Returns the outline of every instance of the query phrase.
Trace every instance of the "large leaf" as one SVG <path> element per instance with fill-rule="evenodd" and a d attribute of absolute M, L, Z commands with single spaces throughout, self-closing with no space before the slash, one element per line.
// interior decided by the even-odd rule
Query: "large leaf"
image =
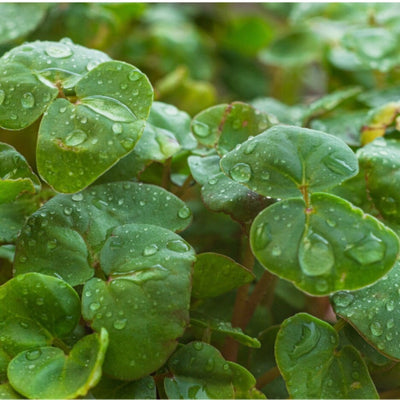
<path fill-rule="evenodd" d="M 12 357 L 24 350 L 28 350 L 40 346 L 48 346 L 69 335 L 74 329 L 80 319 L 80 302 L 77 293 L 65 282 L 56 278 L 35 273 L 29 273 L 12 279 L 0 287 L 0 310 L 1 338 L 0 345 L 4 352 Z"/>
<path fill-rule="evenodd" d="M 236 398 L 235 392 L 239 392 L 237 398 L 263 398 L 261 394 L 254 389 L 255 380 L 250 373 L 243 368 L 234 363 L 225 361 L 219 351 L 210 345 L 200 342 L 192 342 L 179 349 L 170 359 L 168 364 L 172 377 L 165 378 L 164 383 L 164 387 L 168 398 L 174 399 L 181 398 L 202 399 L 206 398 L 213 399 L 223 399 Z M 249 386 L 248 378 L 250 378 L 252 385 Z M 235 367 L 239 367 L 240 371 Z"/>
<path fill-rule="evenodd" d="M 400 322 L 400 311 L 398 305 L 400 270 L 400 264 L 398 261 L 395 266 L 388 274 L 373 285 L 357 291 L 349 292 L 339 292 L 332 297 L 333 306 L 336 313 L 351 323 L 368 342 L 388 357 L 400 360 L 400 336 L 396 327 Z"/>
<path fill-rule="evenodd" d="M 339 197 L 322 193 L 314 193 L 308 208 L 302 199 L 290 199 L 279 202 L 267 208 L 255 219 L 251 228 L 250 239 L 254 254 L 265 268 L 281 277 L 291 281 L 299 288 L 314 295 L 324 295 L 344 289 L 353 290 L 369 285 L 383 276 L 394 266 L 399 250 L 399 240 L 394 232 L 377 220 Z"/>
<path fill-rule="evenodd" d="M 105 326 L 110 336 L 110 342 L 106 357 L 104 369 L 107 374 L 118 379 L 129 380 L 140 378 L 153 372 L 163 365 L 177 345 L 176 339 L 182 335 L 188 322 L 188 313 L 190 298 L 190 280 L 191 266 L 194 261 L 194 253 L 190 246 L 174 233 L 158 226 L 142 224 L 131 224 L 117 227 L 106 242 L 100 254 L 100 262 L 104 271 L 109 277 L 107 282 L 94 277 L 85 284 L 82 299 L 82 308 L 83 316 L 97 332 Z"/>
<path fill-rule="evenodd" d="M 53 347 L 43 347 L 19 353 L 10 363 L 8 369 L 8 377 L 13 388 L 28 398 L 37 399 L 49 398 L 58 399 L 69 399 L 85 395 L 91 387 L 95 386 L 101 377 L 104 357 L 108 342 L 107 330 L 102 330 L 99 334 L 95 333 L 84 337 L 73 348 L 69 355 L 65 355 L 61 349 Z"/>
<path fill-rule="evenodd" d="M 57 190 L 63 192 L 75 192 L 87 186 L 125 155 L 132 150 L 142 134 L 152 101 L 153 91 L 147 77 L 136 68 L 128 64 L 116 61 L 111 61 L 103 63 L 89 71 L 78 83 L 75 88 L 77 101 L 75 105 L 64 99 L 57 99 L 49 108 L 40 125 L 38 142 L 37 163 L 39 174 Z"/>
<path fill-rule="evenodd" d="M 18 240 L 15 265 L 16 274 L 34 271 L 61 277 L 74 286 L 85 282 L 94 275 L 97 265 L 97 255 L 107 235 L 107 231 L 117 226 L 131 222 L 152 224 L 176 231 L 186 228 L 191 220 L 191 211 L 182 201 L 164 189 L 154 186 L 128 182 L 117 182 L 92 187 L 74 195 L 57 195 L 30 217 Z"/>
<path fill-rule="evenodd" d="M 12 201 L 22 193 L 28 193 L 32 194 L 40 190 L 40 182 L 36 175 L 34 174 L 23 156 L 19 153 L 11 146 L 5 143 L 0 143 L 0 205 L 3 203 L 7 203 Z"/>
<path fill-rule="evenodd" d="M 301 313 L 288 319 L 282 324 L 276 340 L 275 350 L 277 364 L 286 382 L 289 394 L 293 398 L 318 398 L 322 399 L 337 398 L 379 398 L 367 369 L 359 353 L 352 346 L 347 346 L 338 351 L 336 349 L 338 345 L 338 336 L 336 331 L 327 323 L 307 314 Z"/>
<path fill-rule="evenodd" d="M 356 174 L 358 170 L 358 163 L 354 154 L 343 141 L 325 133 L 308 129 L 288 126 L 276 126 L 246 142 L 224 156 L 221 161 L 222 170 L 235 181 L 247 186 L 252 190 L 265 196 L 280 198 L 299 196 L 303 191 L 316 192 L 334 186 Z"/>

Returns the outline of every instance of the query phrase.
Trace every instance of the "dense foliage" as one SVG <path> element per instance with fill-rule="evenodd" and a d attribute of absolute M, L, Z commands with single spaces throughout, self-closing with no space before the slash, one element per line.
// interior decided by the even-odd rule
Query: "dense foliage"
<path fill-rule="evenodd" d="M 400 98 L 399 94 L 400 6 L 396 4 L 319 3 L 309 4 L 23 4 L 1 3 L 0 16 L 0 398 L 380 398 L 400 397 L 400 194 Z"/>

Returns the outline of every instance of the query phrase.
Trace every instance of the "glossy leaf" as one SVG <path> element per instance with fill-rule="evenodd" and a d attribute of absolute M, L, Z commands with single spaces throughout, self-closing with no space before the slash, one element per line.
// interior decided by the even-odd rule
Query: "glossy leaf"
<path fill-rule="evenodd" d="M 216 147 L 218 152 L 223 155 L 235 148 L 235 146 L 245 141 L 251 136 L 257 135 L 277 123 L 277 119 L 270 115 L 255 109 L 246 103 L 236 102 L 229 104 L 224 104 L 212 107 L 201 112 L 193 119 L 191 127 L 192 131 L 199 143 L 209 147 Z"/>
<path fill-rule="evenodd" d="M 110 334 L 110 343 L 106 358 L 104 369 L 107 374 L 118 379 L 129 380 L 140 378 L 153 372 L 163 365 L 177 345 L 176 339 L 183 334 L 184 329 L 188 322 L 188 313 L 190 298 L 190 282 L 191 266 L 195 259 L 193 249 L 175 233 L 158 226 L 142 224 L 128 224 L 114 229 L 110 237 L 106 242 L 100 254 L 100 262 L 104 271 L 109 277 L 107 282 L 94 278 L 85 284 L 82 303 L 83 316 L 97 332 L 104 326 Z"/>
<path fill-rule="evenodd" d="M 282 324 L 277 336 L 275 348 L 277 364 L 286 382 L 289 394 L 293 398 L 354 398 L 379 398 L 367 369 L 359 353 L 352 346 L 347 346 L 338 351 L 336 349 L 338 345 L 338 336 L 335 330 L 327 323 L 307 314 L 301 313 L 288 319 Z"/>
<path fill-rule="evenodd" d="M 107 330 L 102 330 L 99 334 L 95 333 L 84 337 L 74 346 L 69 355 L 65 355 L 61 349 L 53 347 L 43 347 L 19 353 L 10 363 L 8 369 L 8 375 L 11 385 L 19 392 L 29 398 L 42 398 L 67 399 L 85 395 L 91 387 L 96 385 L 101 376 L 104 357 L 108 342 Z"/>
<path fill-rule="evenodd" d="M 80 318 L 80 302 L 77 293 L 65 282 L 59 279 L 35 273 L 30 273 L 13 278 L 0 287 L 0 320 L 2 325 L 1 338 L 1 348 L 10 356 L 16 356 L 19 352 L 41 346 L 48 346 L 65 337 L 73 331 Z"/>
<path fill-rule="evenodd" d="M 4 384 L 0 384 L 0 399 L 23 399 L 24 397 L 15 391 L 9 383 L 2 383 Z"/>
<path fill-rule="evenodd" d="M 36 175 L 34 174 L 23 156 L 19 153 L 11 146 L 5 143 L 0 143 L 0 204 L 11 202 L 22 193 L 28 193 L 32 194 L 40 190 L 40 182 Z"/>
<path fill-rule="evenodd" d="M 74 286 L 85 282 L 94 275 L 94 269 L 97 265 L 97 255 L 100 250 L 109 230 L 117 226 L 131 222 L 151 224 L 164 227 L 177 232 L 187 227 L 191 220 L 191 211 L 181 200 L 165 190 L 155 186 L 129 182 L 117 182 L 92 187 L 74 195 L 57 195 L 30 217 L 18 240 L 15 265 L 16 274 L 20 274 L 33 271 L 61 277 Z M 58 260 L 63 260 L 62 264 Z"/>
<path fill-rule="evenodd" d="M 287 198 L 301 195 L 301 191 L 306 189 L 310 192 L 314 192 L 329 188 L 355 175 L 358 170 L 357 160 L 353 152 L 339 139 L 319 131 L 287 126 L 276 126 L 246 142 L 224 156 L 221 161 L 222 170 L 235 181 L 244 185 L 260 194 L 277 198 Z"/>
<path fill-rule="evenodd" d="M 316 193 L 311 196 L 311 204 L 307 207 L 302 199 L 290 199 L 279 202 L 267 208 L 255 219 L 251 228 L 250 239 L 254 254 L 265 268 L 283 278 L 291 281 L 299 288 L 313 295 L 324 295 L 344 289 L 353 290 L 369 285 L 385 275 L 394 265 L 399 249 L 399 241 L 395 233 L 376 219 L 342 199 L 328 194 Z"/>
<path fill-rule="evenodd" d="M 91 391 L 95 399 L 157 399 L 156 390 L 156 386 L 153 377 L 147 376 L 141 379 L 133 381 L 119 381 L 103 375 L 99 383 Z"/>
<path fill-rule="evenodd" d="M 213 253 L 202 253 L 197 255 L 197 259 L 193 267 L 192 288 L 192 295 L 197 298 L 201 298 L 214 297 L 251 282 L 254 278 L 254 274 L 243 266 L 237 263 L 232 259 L 221 254 Z"/>
<path fill-rule="evenodd" d="M 237 364 L 225 361 L 217 349 L 205 343 L 199 342 L 192 342 L 179 349 L 169 360 L 168 366 L 173 376 L 165 378 L 164 383 L 164 387 L 168 398 L 187 398 L 196 399 L 207 398 L 211 399 L 230 398 L 235 398 L 235 392 L 239 393 L 239 398 L 247 398 L 243 395 L 250 391 L 248 380 L 241 376 L 243 373 L 247 379 L 249 374 L 254 388 L 255 380 L 248 372 L 238 371 Z"/>
<path fill-rule="evenodd" d="M 353 325 L 360 334 L 372 345 L 388 357 L 399 360 L 400 358 L 400 352 L 399 348 L 400 338 L 399 332 L 396 328 L 400 320 L 400 311 L 397 306 L 398 302 L 399 290 L 400 265 L 398 261 L 394 268 L 385 276 L 373 285 L 357 291 L 347 292 L 339 292 L 332 297 L 332 301 L 335 312 Z"/>
<path fill-rule="evenodd" d="M 34 30 L 39 24 L 45 15 L 48 5 L 46 4 L 35 4 L 2 3 L 0 6 L 0 25 L 2 28 L 0 31 L 0 43 L 6 43 L 24 36 Z"/>
<path fill-rule="evenodd" d="M 91 183 L 120 159 L 132 150 L 142 134 L 152 101 L 153 95 L 152 88 L 146 76 L 136 68 L 128 64 L 116 61 L 111 61 L 103 63 L 89 71 L 78 83 L 75 88 L 77 99 L 77 106 L 64 99 L 57 99 L 49 108 L 40 125 L 38 142 L 37 163 L 39 174 L 57 190 L 61 192 L 75 192 L 82 189 Z M 117 86 L 121 91 L 116 91 Z"/>

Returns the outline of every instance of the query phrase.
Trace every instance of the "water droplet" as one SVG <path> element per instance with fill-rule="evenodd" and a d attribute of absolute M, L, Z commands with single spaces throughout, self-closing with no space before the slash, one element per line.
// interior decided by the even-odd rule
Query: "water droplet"
<path fill-rule="evenodd" d="M 72 208 L 68 207 L 65 207 L 63 211 L 64 211 L 64 214 L 68 216 L 72 214 Z"/>
<path fill-rule="evenodd" d="M 178 217 L 182 219 L 186 219 L 190 217 L 191 215 L 191 211 L 187 206 L 183 206 L 183 207 L 179 209 L 178 213 Z"/>
<path fill-rule="evenodd" d="M 5 94 L 4 90 L 1 90 L 0 88 L 0 105 L 2 105 L 5 99 Z"/>
<path fill-rule="evenodd" d="M 301 268 L 306 275 L 313 276 L 318 276 L 329 272 L 334 264 L 334 256 L 332 248 L 330 244 L 326 239 L 309 229 L 302 241 L 299 250 L 299 261 Z"/>
<path fill-rule="evenodd" d="M 380 323 L 376 321 L 370 324 L 370 330 L 372 334 L 372 335 L 377 336 L 381 336 L 383 333 L 383 329 Z"/>
<path fill-rule="evenodd" d="M 263 171 L 260 176 L 262 180 L 268 181 L 270 178 L 270 173 L 266 171 Z"/>
<path fill-rule="evenodd" d="M 215 178 L 210 178 L 208 181 L 209 184 L 211 185 L 215 185 L 217 183 L 217 179 Z"/>
<path fill-rule="evenodd" d="M 182 253 L 189 251 L 190 247 L 182 240 L 178 239 L 176 240 L 168 241 L 166 247 L 170 250 L 177 252 Z"/>
<path fill-rule="evenodd" d="M 41 350 L 39 349 L 34 349 L 36 350 L 31 350 L 26 352 L 25 355 L 26 359 L 30 361 L 33 361 L 38 359 L 42 354 Z"/>
<path fill-rule="evenodd" d="M 339 292 L 334 295 L 333 300 L 335 304 L 336 305 L 340 307 L 346 307 L 350 305 L 354 300 L 354 296 L 351 293 L 347 292 Z"/>
<path fill-rule="evenodd" d="M 96 60 L 93 60 L 89 61 L 86 67 L 87 71 L 90 71 L 100 64 L 100 61 Z"/>
<path fill-rule="evenodd" d="M 359 379 L 360 376 L 358 372 L 354 371 L 351 375 L 353 379 Z"/>
<path fill-rule="evenodd" d="M 393 334 L 392 332 L 388 332 L 385 336 L 388 341 L 391 341 L 393 338 Z"/>
<path fill-rule="evenodd" d="M 72 200 L 78 202 L 83 200 L 83 194 L 81 193 L 76 193 L 72 195 Z"/>
<path fill-rule="evenodd" d="M 205 371 L 210 372 L 214 369 L 215 364 L 215 360 L 213 358 L 209 358 L 206 363 L 205 367 Z"/>
<path fill-rule="evenodd" d="M 112 126 L 112 131 L 116 134 L 121 134 L 123 132 L 123 128 L 122 124 L 118 123 L 114 123 Z"/>
<path fill-rule="evenodd" d="M 322 293 L 327 291 L 328 287 L 328 283 L 326 279 L 319 279 L 316 283 L 316 288 L 318 292 Z"/>
<path fill-rule="evenodd" d="M 390 329 L 394 327 L 394 319 L 392 318 L 388 320 L 386 325 L 388 329 Z"/>
<path fill-rule="evenodd" d="M 128 78 L 129 80 L 134 82 L 135 81 L 139 80 L 141 76 L 140 72 L 136 71 L 132 71 L 128 76 Z"/>
<path fill-rule="evenodd" d="M 44 304 L 44 299 L 41 297 L 40 297 L 36 299 L 36 303 L 39 307 L 40 306 Z"/>
<path fill-rule="evenodd" d="M 56 239 L 52 239 L 47 242 L 47 248 L 50 250 L 52 250 L 56 248 L 57 246 L 57 241 Z"/>
<path fill-rule="evenodd" d="M 158 246 L 156 244 L 152 244 L 145 247 L 142 254 L 145 256 L 150 256 L 155 254 L 158 250 Z"/>
<path fill-rule="evenodd" d="M 195 342 L 193 345 L 194 349 L 198 351 L 201 351 L 203 348 L 203 343 L 201 342 Z"/>
<path fill-rule="evenodd" d="M 347 164 L 347 162 L 343 160 L 339 157 L 332 154 L 331 154 L 327 156 L 322 160 L 323 163 L 328 169 L 337 174 L 347 176 L 355 171 L 351 166 Z"/>
<path fill-rule="evenodd" d="M 394 307 L 395 305 L 393 300 L 389 300 L 386 304 L 386 310 L 389 311 L 389 312 L 394 310 Z"/>
<path fill-rule="evenodd" d="M 72 51 L 68 46 L 61 44 L 53 44 L 48 46 L 45 50 L 45 51 L 50 57 L 59 58 L 66 58 L 71 56 L 72 55 Z"/>
<path fill-rule="evenodd" d="M 119 319 L 115 321 L 114 320 L 113 326 L 115 329 L 120 330 L 124 329 L 126 325 L 127 321 L 127 319 Z"/>
<path fill-rule="evenodd" d="M 95 311 L 99 309 L 100 308 L 100 304 L 96 302 L 92 303 L 91 303 L 89 307 L 91 309 L 89 310 Z"/>
<path fill-rule="evenodd" d="M 333 228 L 334 227 L 336 227 L 336 221 L 329 219 L 326 220 L 327 225 Z"/>
<path fill-rule="evenodd" d="M 24 93 L 21 99 L 21 105 L 25 108 L 31 108 L 33 107 L 35 103 L 35 99 L 32 93 L 28 92 L 26 93 Z"/>
<path fill-rule="evenodd" d="M 60 113 L 64 113 L 65 112 L 67 108 L 65 107 L 60 107 L 59 111 Z"/>
<path fill-rule="evenodd" d="M 271 240 L 271 234 L 270 230 L 269 225 L 263 223 L 259 225 L 258 225 L 255 231 L 254 242 L 254 246 L 256 250 L 261 250 L 265 248 Z"/>
<path fill-rule="evenodd" d="M 291 354 L 292 358 L 299 358 L 307 354 L 318 344 L 320 337 L 320 333 L 318 329 L 314 323 L 310 322 L 311 323 L 302 323 L 302 333 L 299 341 L 295 345 Z"/>
<path fill-rule="evenodd" d="M 192 130 L 195 135 L 201 138 L 203 138 L 207 137 L 211 134 L 211 130 L 209 126 L 209 125 L 206 124 L 197 120 L 194 120 L 192 124 Z"/>
<path fill-rule="evenodd" d="M 271 252 L 272 256 L 277 257 L 278 257 L 282 254 L 282 250 L 281 249 L 278 245 L 274 245 L 272 248 Z"/>
<path fill-rule="evenodd" d="M 347 255 L 362 265 L 366 265 L 374 263 L 379 261 L 383 259 L 385 254 L 386 246 L 384 242 L 380 239 L 375 236 L 370 232 L 369 235 L 363 238 L 358 242 L 353 245 L 349 246 L 345 251 L 346 255 Z"/>
<path fill-rule="evenodd" d="M 256 142 L 251 140 L 246 146 L 244 150 L 244 153 L 247 155 L 252 154 L 255 149 L 257 144 Z"/>
<path fill-rule="evenodd" d="M 249 165 L 245 163 L 237 163 L 230 171 L 231 178 L 235 181 L 240 183 L 244 183 L 249 181 L 252 175 L 251 169 Z"/>
<path fill-rule="evenodd" d="M 86 141 L 87 137 L 87 135 L 84 131 L 77 129 L 78 130 L 74 130 L 65 140 L 65 144 L 68 146 L 76 146 L 81 144 Z"/>

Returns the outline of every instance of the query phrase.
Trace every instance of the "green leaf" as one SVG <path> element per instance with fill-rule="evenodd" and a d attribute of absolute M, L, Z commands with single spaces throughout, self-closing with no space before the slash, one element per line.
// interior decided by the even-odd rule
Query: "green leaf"
<path fill-rule="evenodd" d="M 0 31 L 0 43 L 6 43 L 17 39 L 23 37 L 31 32 L 38 26 L 45 15 L 48 5 L 44 3 L 34 4 L 2 3 L 0 6 L 0 25 L 2 29 Z"/>
<path fill-rule="evenodd" d="M 73 195 L 57 195 L 48 202 L 30 217 L 18 240 L 15 265 L 16 274 L 20 274 L 33 271 L 61 277 L 73 286 L 84 283 L 94 275 L 94 267 L 98 267 L 97 256 L 107 236 L 107 232 L 117 226 L 131 222 L 151 224 L 164 227 L 174 231 L 185 229 L 191 220 L 191 212 L 184 202 L 165 190 L 155 186 L 129 182 L 117 182 L 95 186 Z M 58 260 L 63 260 L 62 264 Z"/>
<path fill-rule="evenodd" d="M 63 192 L 75 192 L 86 187 L 124 156 L 130 152 L 141 137 L 153 98 L 153 90 L 146 76 L 136 68 L 128 64 L 116 61 L 111 61 L 103 63 L 89 71 L 78 83 L 75 88 L 77 99 L 76 106 L 65 99 L 57 99 L 49 108 L 40 125 L 38 141 L 37 163 L 39 174 L 57 190 Z"/>
<path fill-rule="evenodd" d="M 324 295 L 344 289 L 353 290 L 369 285 L 383 276 L 394 266 L 399 250 L 399 240 L 393 231 L 374 218 L 339 197 L 322 193 L 316 193 L 311 196 L 311 204 L 307 207 L 302 199 L 290 199 L 279 202 L 267 208 L 255 219 L 251 228 L 250 239 L 253 252 L 262 265 L 274 274 L 291 281 L 302 290 L 314 295 Z"/>
<path fill-rule="evenodd" d="M 239 394 L 238 398 L 247 398 L 243 395 L 248 393 L 251 389 L 249 386 L 249 377 L 252 384 L 252 388 L 254 388 L 255 380 L 248 371 L 244 372 L 237 364 L 225 361 L 219 351 L 210 345 L 202 342 L 192 342 L 182 347 L 177 351 L 173 355 L 168 362 L 168 366 L 173 376 L 165 378 L 164 383 L 164 387 L 168 398 L 175 399 L 183 398 L 200 399 L 207 398 L 212 399 L 231 398 L 235 398 L 235 391 Z"/>
<path fill-rule="evenodd" d="M 247 103 L 235 102 L 230 104 L 224 104 L 212 107 L 201 112 L 193 119 L 191 128 L 195 136 L 200 144 L 210 147 L 216 147 L 218 152 L 223 155 L 232 150 L 239 144 L 246 140 L 251 136 L 257 135 L 270 127 L 278 121 L 270 115 L 255 109 Z"/>
<path fill-rule="evenodd" d="M 232 259 L 221 254 L 213 253 L 203 253 L 197 255 L 197 259 L 194 265 L 192 281 L 192 295 L 197 298 L 215 297 L 241 286 L 254 280 L 254 274 L 243 266 L 237 263 Z"/>
<path fill-rule="evenodd" d="M 400 196 L 396 188 L 400 183 L 400 178 L 397 172 L 400 166 L 400 143 L 396 140 L 387 140 L 380 138 L 375 140 L 358 151 L 357 155 L 359 159 L 360 165 L 365 171 L 365 179 L 367 192 L 374 205 L 380 212 L 383 217 L 394 222 L 400 222 Z"/>
<path fill-rule="evenodd" d="M 276 126 L 246 142 L 224 156 L 221 161 L 222 170 L 235 181 L 247 186 L 252 190 L 260 194 L 277 198 L 297 197 L 306 189 L 310 192 L 319 191 L 334 186 L 358 173 L 358 164 L 355 155 L 347 145 L 339 139 L 325 133 L 308 129 L 288 126 Z"/>
<path fill-rule="evenodd" d="M 141 379 L 134 381 L 121 381 L 113 379 L 103 375 L 99 383 L 91 391 L 95 399 L 157 399 L 156 390 L 156 386 L 153 377 L 147 376 Z"/>
<path fill-rule="evenodd" d="M 86 336 L 75 345 L 69 355 L 65 355 L 61 349 L 53 347 L 43 347 L 19 353 L 10 363 L 8 369 L 8 377 L 13 388 L 28 398 L 38 399 L 42 398 L 67 399 L 85 395 L 91 387 L 95 386 L 101 377 L 103 361 L 108 342 L 107 331 L 103 329 L 99 334 L 93 334 Z"/>
<path fill-rule="evenodd" d="M 26 161 L 26 159 L 11 146 L 5 143 L 0 143 L 0 204 L 10 202 L 23 193 L 28 193 L 32 194 L 40 190 L 40 182 L 36 175 L 34 174 Z"/>
<path fill-rule="evenodd" d="M 373 285 L 357 291 L 347 292 L 339 292 L 332 297 L 332 301 L 335 312 L 350 323 L 364 338 L 380 352 L 388 357 L 400 360 L 400 336 L 396 327 L 400 320 L 400 311 L 397 306 L 399 293 L 400 264 L 398 261 L 392 270 L 385 276 Z"/>
<path fill-rule="evenodd" d="M 77 293 L 65 282 L 59 279 L 35 273 L 28 273 L 12 279 L 0 287 L 0 321 L 2 326 L 0 346 L 10 356 L 15 356 L 20 352 L 34 347 L 51 345 L 55 340 L 64 338 L 73 331 L 80 318 L 80 302 Z"/>
<path fill-rule="evenodd" d="M 331 398 L 379 398 L 367 369 L 359 353 L 352 346 L 347 346 L 339 351 L 336 350 L 338 343 L 338 336 L 335 330 L 327 323 L 304 313 L 300 313 L 288 319 L 282 324 L 276 340 L 275 351 L 277 363 L 286 383 L 291 398 L 318 398 L 322 399 Z"/>
<path fill-rule="evenodd" d="M 25 398 L 15 391 L 9 383 L 2 383 L 4 384 L 0 384 L 0 399 L 22 399 Z"/>
<path fill-rule="evenodd" d="M 190 281 L 191 267 L 194 260 L 194 253 L 190 246 L 174 233 L 158 226 L 142 224 L 131 224 L 118 227 L 112 231 L 100 254 L 100 262 L 104 271 L 109 277 L 107 282 L 94 278 L 86 283 L 83 292 L 82 308 L 83 316 L 97 332 L 104 326 L 111 335 L 104 368 L 105 373 L 118 379 L 128 380 L 137 379 L 155 371 L 163 365 L 177 345 L 176 339 L 182 335 L 187 324 L 190 299 Z"/>
<path fill-rule="evenodd" d="M 213 318 L 209 318 L 199 313 L 193 312 L 191 314 L 190 324 L 193 326 L 207 329 L 213 333 L 219 334 L 224 336 L 224 337 L 228 336 L 234 338 L 237 342 L 241 344 L 252 348 L 256 348 L 260 347 L 260 342 L 256 339 L 252 337 L 245 334 L 240 328 L 236 327 L 232 327 L 232 323 Z"/>

